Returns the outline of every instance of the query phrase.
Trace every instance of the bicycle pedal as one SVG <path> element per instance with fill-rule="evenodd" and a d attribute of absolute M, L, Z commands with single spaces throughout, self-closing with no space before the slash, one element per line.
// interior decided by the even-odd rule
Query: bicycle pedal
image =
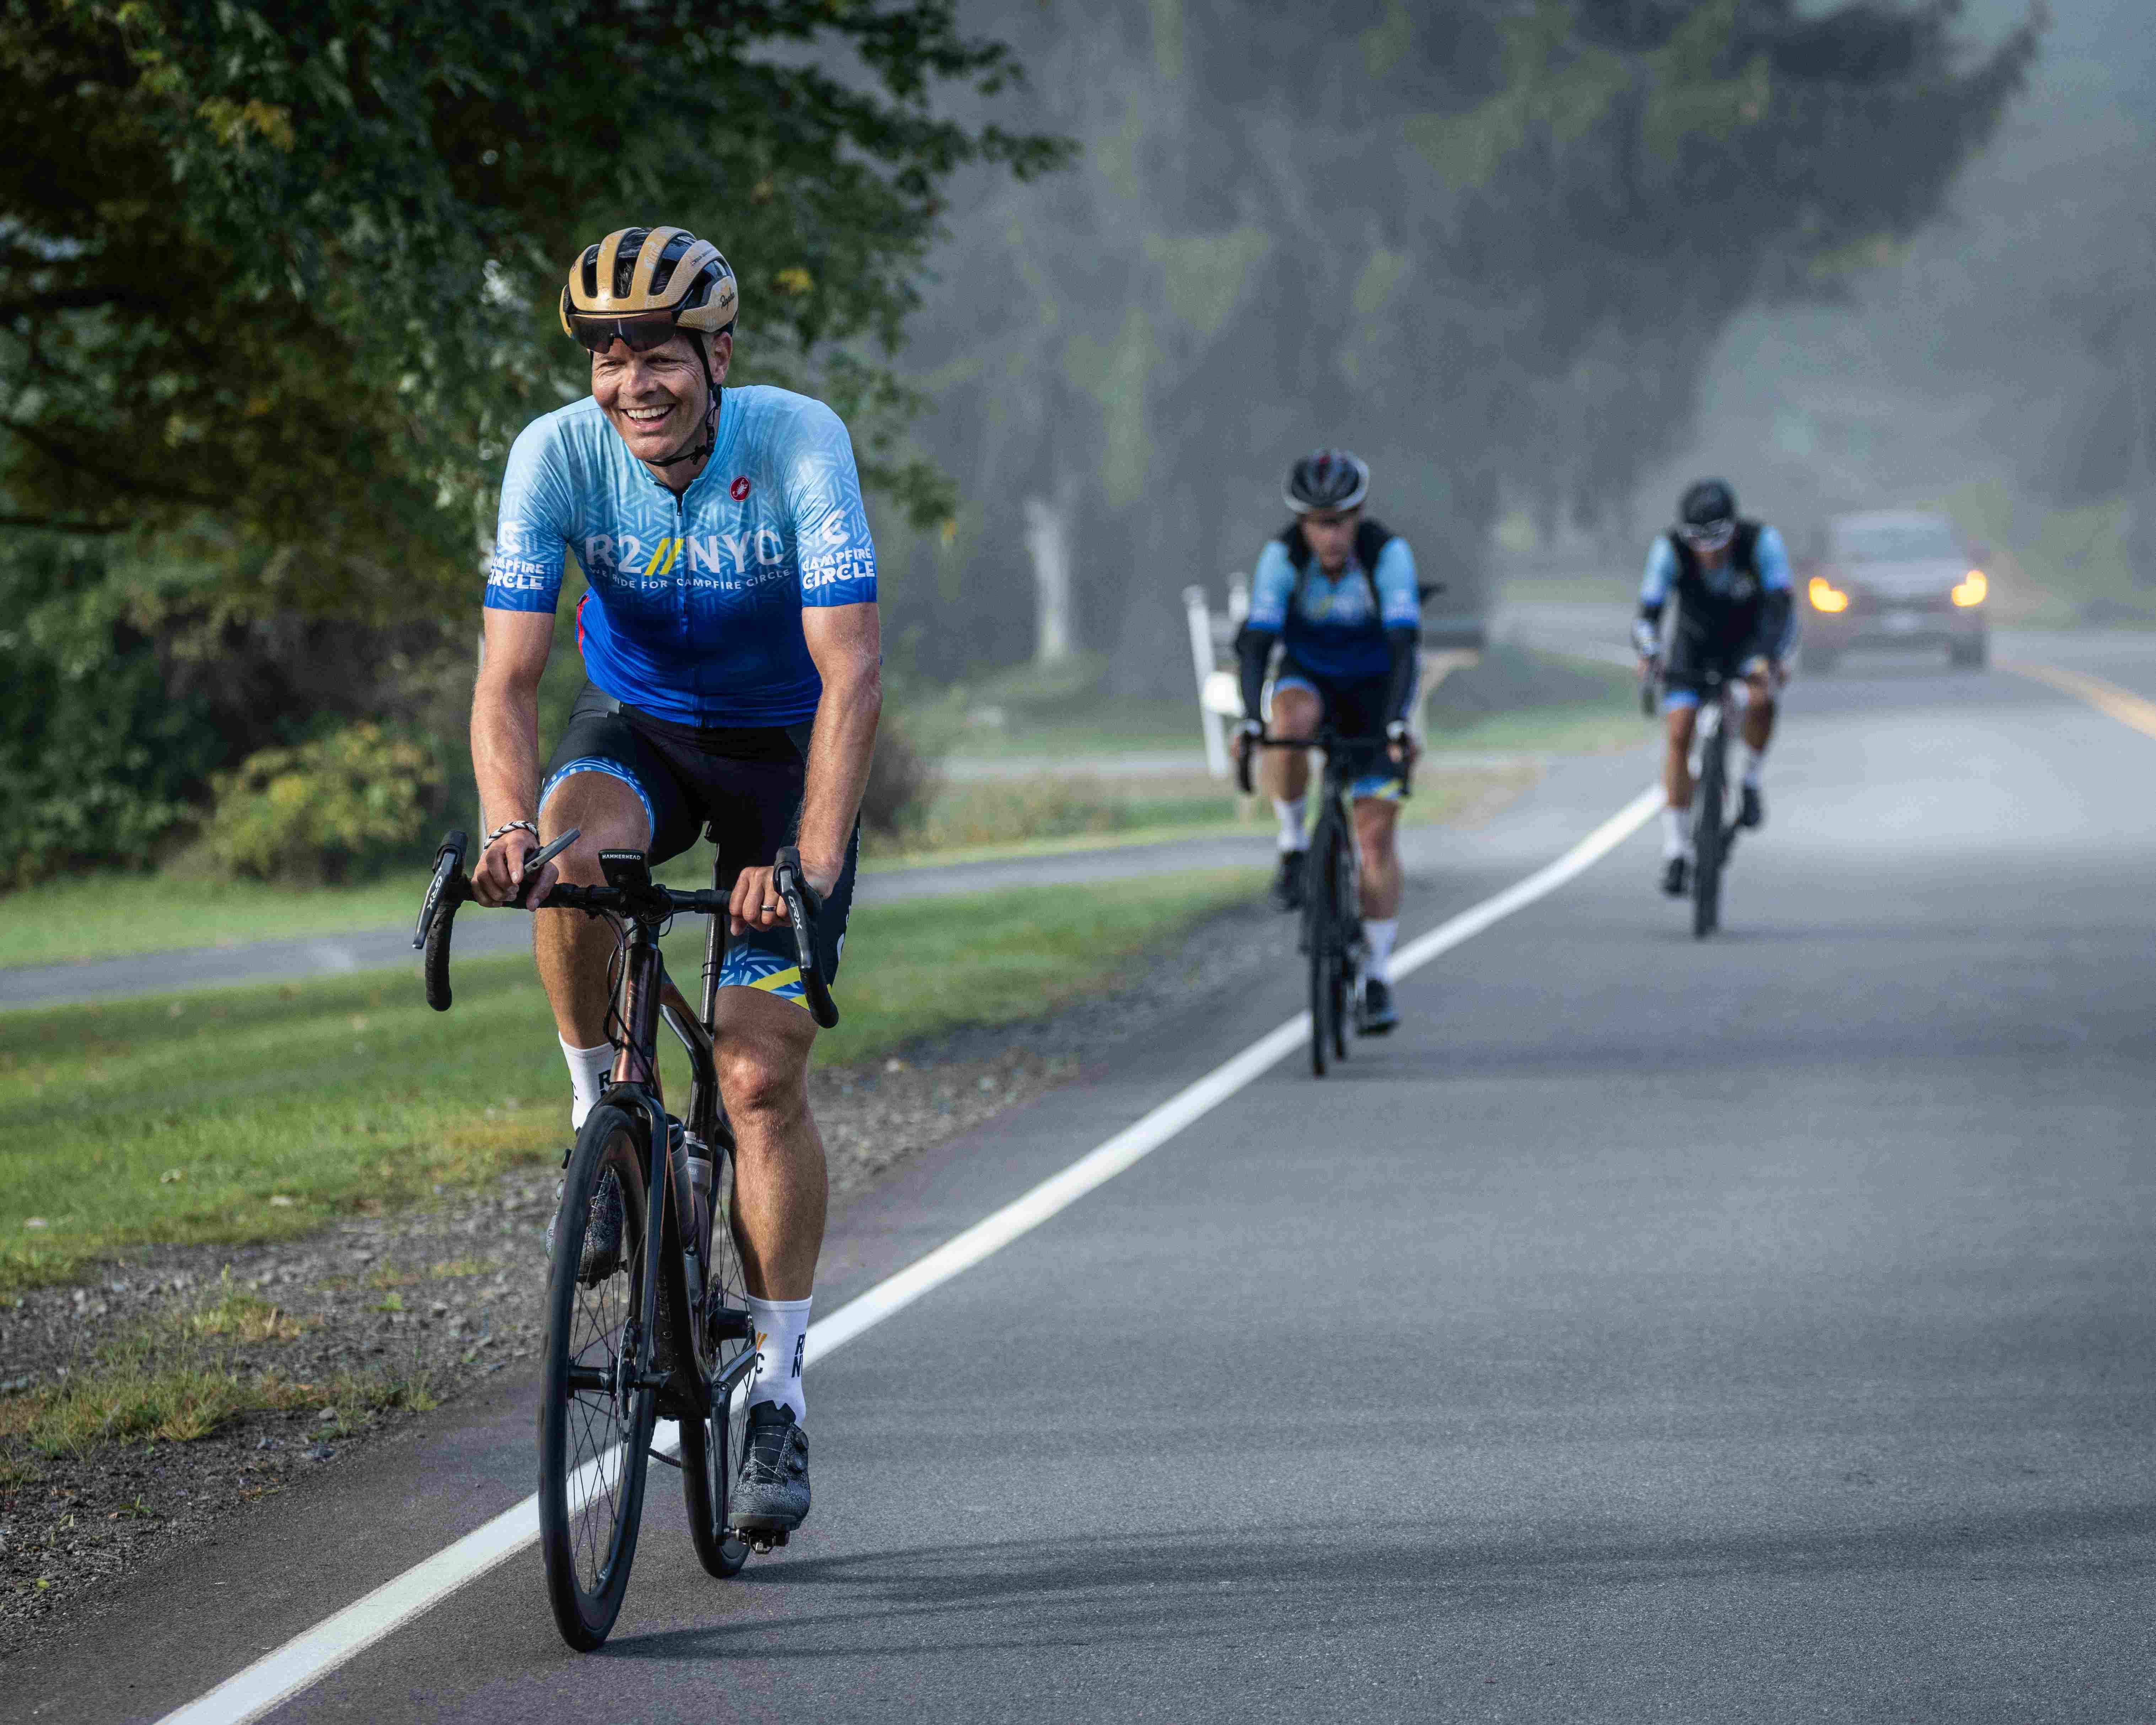
<path fill-rule="evenodd" d="M 752 1551 L 760 1555 L 767 1555 L 775 1549 L 787 1546 L 789 1534 L 784 1529 L 756 1532 L 749 1536 L 749 1543 Z"/>

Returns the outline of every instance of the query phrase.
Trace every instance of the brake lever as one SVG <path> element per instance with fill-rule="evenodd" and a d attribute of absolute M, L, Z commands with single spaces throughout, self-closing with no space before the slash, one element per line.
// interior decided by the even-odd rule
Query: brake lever
<path fill-rule="evenodd" d="M 454 906 L 470 896 L 469 884 L 462 879 L 469 842 L 465 833 L 460 829 L 450 831 L 439 847 L 429 884 L 425 893 L 413 939 L 415 951 L 424 947 L 437 917 L 446 911 L 453 915 Z"/>
<path fill-rule="evenodd" d="M 572 828 L 526 856 L 520 870 L 511 901 L 519 908 L 529 908 L 523 902 L 527 881 L 534 881 L 547 865 L 567 850 L 581 835 L 581 829 Z"/>

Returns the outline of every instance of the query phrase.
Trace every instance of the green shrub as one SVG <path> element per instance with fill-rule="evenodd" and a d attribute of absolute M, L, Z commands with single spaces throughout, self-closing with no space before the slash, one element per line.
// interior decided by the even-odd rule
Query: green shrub
<path fill-rule="evenodd" d="M 203 837 L 202 855 L 221 872 L 263 880 L 340 880 L 360 864 L 418 839 L 427 822 L 427 795 L 440 783 L 440 769 L 424 747 L 363 722 L 295 747 L 259 750 L 234 773 L 214 775 L 215 804 Z"/>
<path fill-rule="evenodd" d="M 224 747 L 203 701 L 169 692 L 162 681 L 154 644 L 128 622 L 101 547 L 45 535 L 24 535 L 0 545 L 0 655 L 8 671 L 0 688 L 0 886 L 19 885 L 90 863 L 148 865 L 165 841 L 186 823 Z"/>

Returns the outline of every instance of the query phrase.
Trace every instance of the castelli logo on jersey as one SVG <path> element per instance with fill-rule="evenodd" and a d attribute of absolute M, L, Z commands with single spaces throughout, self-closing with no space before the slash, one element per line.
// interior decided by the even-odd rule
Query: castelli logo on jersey
<path fill-rule="evenodd" d="M 733 480 L 729 489 L 730 496 L 737 502 L 744 501 L 749 496 L 752 484 L 746 475 L 737 477 Z"/>

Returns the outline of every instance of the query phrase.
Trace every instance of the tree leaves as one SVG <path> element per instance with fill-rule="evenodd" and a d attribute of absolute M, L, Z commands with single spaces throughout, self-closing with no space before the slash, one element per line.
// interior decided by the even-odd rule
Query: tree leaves
<path fill-rule="evenodd" d="M 365 0 L 0 0 L 0 485 L 11 519 L 147 531 L 217 567 L 259 603 L 380 619 L 470 601 L 470 570 L 502 453 L 523 421 L 587 388 L 580 353 L 553 326 L 560 276 L 581 244 L 629 222 L 676 221 L 716 240 L 742 276 L 745 305 L 737 376 L 814 382 L 837 362 L 857 400 L 885 419 L 865 426 L 865 470 L 906 485 L 921 475 L 885 446 L 904 395 L 887 373 L 948 174 L 970 162 L 1029 177 L 1061 159 L 1052 139 L 942 119 L 932 103 L 949 84 L 992 95 L 1018 75 L 1007 50 L 960 33 L 951 0 L 785 0 L 724 9 L 670 0 L 557 0 L 545 5 Z"/>

